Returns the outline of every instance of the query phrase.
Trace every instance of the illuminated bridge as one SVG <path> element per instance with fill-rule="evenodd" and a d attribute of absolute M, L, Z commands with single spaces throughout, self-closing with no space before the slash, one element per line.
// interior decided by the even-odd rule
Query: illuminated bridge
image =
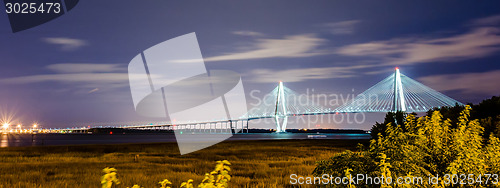
<path fill-rule="evenodd" d="M 202 133 L 236 133 L 236 130 L 248 130 L 248 122 L 254 119 L 273 118 L 276 123 L 276 132 L 285 132 L 287 125 L 288 117 L 302 115 L 315 115 L 339 113 L 382 112 L 393 112 L 397 111 L 412 112 L 426 112 L 432 108 L 448 106 L 463 105 L 463 104 L 416 81 L 400 73 L 397 67 L 394 73 L 355 97 L 352 101 L 334 109 L 328 108 L 315 103 L 307 96 L 299 94 L 288 88 L 281 82 L 275 89 L 265 96 L 260 105 L 253 107 L 245 114 L 238 119 L 204 122 L 182 123 L 174 125 L 162 123 L 157 124 L 141 125 L 117 126 L 116 127 L 136 129 L 157 129 L 180 130 L 184 129 L 197 130 Z M 71 131 L 71 129 L 64 129 L 64 131 Z M 77 131 L 83 131 L 80 127 Z"/>
<path fill-rule="evenodd" d="M 463 105 L 463 104 L 416 81 L 400 73 L 397 67 L 394 73 L 389 76 L 357 96 L 351 101 L 337 108 L 333 109 L 321 106 L 314 101 L 295 92 L 284 86 L 282 82 L 270 93 L 266 96 L 261 104 L 249 110 L 245 117 L 249 119 L 270 118 L 275 118 L 277 132 L 283 132 L 286 130 L 287 120 L 289 116 L 304 115 L 316 115 L 338 113 L 382 112 L 394 112 L 398 111 L 411 112 L 426 112 L 430 109 L 437 107 Z"/>

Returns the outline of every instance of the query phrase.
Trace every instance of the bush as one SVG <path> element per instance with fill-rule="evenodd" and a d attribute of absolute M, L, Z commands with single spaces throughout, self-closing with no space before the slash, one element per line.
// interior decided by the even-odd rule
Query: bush
<path fill-rule="evenodd" d="M 344 170 L 349 169 L 355 172 L 374 172 L 377 168 L 376 161 L 371 158 L 372 157 L 365 156 L 369 154 L 368 152 L 354 152 L 347 150 L 347 151 L 340 153 L 335 154 L 334 156 L 327 160 L 319 161 L 317 162 L 317 166 L 312 173 L 320 176 L 324 174 L 328 174 L 337 177 L 344 177 Z M 374 175 L 373 173 L 370 175 Z"/>
<path fill-rule="evenodd" d="M 202 188 L 227 188 L 231 177 L 228 173 L 231 171 L 230 164 L 226 159 L 222 161 L 217 161 L 215 168 L 212 172 L 205 174 L 205 178 L 202 181 L 197 187 Z M 121 183 L 117 177 L 116 169 L 112 168 L 106 168 L 102 171 L 106 174 L 101 177 L 102 188 L 110 188 Z M 180 185 L 181 188 L 194 188 L 193 181 L 194 180 L 190 179 Z M 167 179 L 162 180 L 164 181 L 159 182 L 162 188 L 170 188 L 169 185 L 173 184 Z M 139 185 L 135 185 L 131 188 L 143 188 Z"/>
<path fill-rule="evenodd" d="M 407 115 L 405 112 L 399 111 L 397 112 L 388 112 L 385 117 L 383 123 L 376 122 L 375 125 L 372 126 L 370 134 L 373 139 L 377 139 L 379 134 L 383 135 L 381 136 L 387 136 L 385 135 L 385 131 L 387 128 L 387 124 L 391 123 L 393 124 L 397 124 L 405 121 Z M 406 130 L 404 126 L 402 130 Z"/>
<path fill-rule="evenodd" d="M 470 106 L 466 106 L 456 120 L 457 124 L 453 127 L 450 119 L 443 119 L 443 115 L 438 111 L 433 111 L 432 115 L 422 117 L 417 119 L 413 114 L 407 115 L 402 125 L 395 124 L 391 122 L 386 125 L 385 134 L 379 133 L 376 139 L 371 139 L 369 149 L 357 152 L 347 151 L 337 154 L 328 160 L 318 162 L 313 174 L 318 177 L 327 174 L 337 177 L 343 177 L 346 169 L 352 169 L 352 174 L 367 174 L 372 177 L 389 176 L 394 180 L 398 177 L 421 177 L 425 179 L 432 175 L 442 177 L 446 174 L 472 174 L 476 176 L 488 173 L 497 175 L 500 171 L 500 142 L 498 138 L 491 135 L 488 143 L 483 142 L 483 133 L 484 129 L 480 124 L 480 120 L 470 120 L 470 114 L 471 110 Z M 404 185 L 414 187 L 426 187 L 439 185 L 428 185 L 428 181 L 424 181 L 419 185 Z M 449 184 L 442 184 L 438 186 L 444 187 L 453 186 Z M 477 188 L 485 185 L 475 184 Z M 390 187 L 393 185 L 382 185 L 382 187 Z M 490 180 L 488 186 L 492 184 Z"/>

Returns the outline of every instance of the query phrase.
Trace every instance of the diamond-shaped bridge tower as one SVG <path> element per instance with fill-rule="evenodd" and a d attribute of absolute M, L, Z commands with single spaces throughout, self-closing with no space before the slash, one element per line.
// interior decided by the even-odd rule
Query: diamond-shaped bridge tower
<path fill-rule="evenodd" d="M 274 118 L 276 122 L 276 132 L 285 132 L 287 125 L 288 116 L 307 114 L 320 114 L 328 111 L 328 109 L 318 104 L 314 103 L 308 96 L 299 94 L 292 90 L 284 86 L 281 81 L 278 86 L 274 90 L 269 93 L 265 95 L 261 103 L 249 110 L 246 116 L 249 119 L 270 118 Z"/>

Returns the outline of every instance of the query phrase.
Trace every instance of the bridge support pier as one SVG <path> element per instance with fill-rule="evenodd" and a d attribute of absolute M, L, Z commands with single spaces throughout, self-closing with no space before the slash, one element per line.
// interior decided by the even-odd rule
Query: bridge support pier
<path fill-rule="evenodd" d="M 249 126 L 249 119 L 247 119 L 246 126 L 246 133 L 249 133 L 249 128 L 248 130 Z"/>
<path fill-rule="evenodd" d="M 238 121 L 237 119 L 234 123 L 235 126 L 233 128 L 233 124 L 231 120 L 231 129 L 233 134 L 237 134 L 238 133 L 237 129 L 238 125 Z"/>

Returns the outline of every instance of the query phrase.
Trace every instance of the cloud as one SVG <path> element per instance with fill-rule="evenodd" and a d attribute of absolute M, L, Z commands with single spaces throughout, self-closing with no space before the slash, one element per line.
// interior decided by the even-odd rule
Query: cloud
<path fill-rule="evenodd" d="M 6 78 L 0 79 L 0 84 L 10 85 L 33 84 L 48 82 L 54 82 L 67 85 L 64 91 L 69 92 L 77 91 L 78 94 L 94 93 L 98 91 L 108 91 L 117 89 L 121 89 L 129 87 L 129 80 L 142 80 L 145 75 L 139 74 L 131 74 L 127 73 L 126 68 L 118 64 L 53 64 L 46 66 L 46 68 L 55 72 L 52 74 L 43 74 Z M 172 80 L 167 80 L 164 75 L 150 74 L 151 78 L 160 82 L 172 82 Z M 144 83 L 144 86 L 150 87 L 149 82 Z"/>
<path fill-rule="evenodd" d="M 232 34 L 244 36 L 257 37 L 263 36 L 265 35 L 259 32 L 251 31 L 235 31 L 233 32 L 232 33 Z"/>
<path fill-rule="evenodd" d="M 364 74 L 369 75 L 382 75 L 392 73 L 394 72 L 394 69 L 383 68 L 381 69 L 370 71 L 364 72 Z"/>
<path fill-rule="evenodd" d="M 255 43 L 250 46 L 252 46 L 252 50 L 243 51 L 231 53 L 223 55 L 204 58 L 205 61 L 217 61 L 240 60 L 252 59 L 271 58 L 276 58 L 280 57 L 283 58 L 306 57 L 326 54 L 326 52 L 316 49 L 321 45 L 327 42 L 327 40 L 319 38 L 312 34 L 304 34 L 302 35 L 298 35 L 286 36 L 282 39 L 257 39 Z"/>
<path fill-rule="evenodd" d="M 360 20 L 346 20 L 348 21 L 344 21 L 328 23 L 321 25 L 329 29 L 331 33 L 335 35 L 350 34 L 354 33 L 354 29 L 355 25 L 361 22 Z"/>
<path fill-rule="evenodd" d="M 25 76 L 17 77 L 0 79 L 0 83 L 9 84 L 27 84 L 52 81 L 66 83 L 82 82 L 97 83 L 114 83 L 126 81 L 128 80 L 128 73 L 74 73 L 72 74 L 48 74 Z"/>
<path fill-rule="evenodd" d="M 466 94 L 477 94 L 498 95 L 500 92 L 500 88 L 497 81 L 500 80 L 500 70 L 493 71 L 478 73 L 468 73 L 456 74 L 436 75 L 424 77 L 417 79 L 426 85 L 434 89 L 441 91 L 460 91 Z"/>
<path fill-rule="evenodd" d="M 96 88 L 107 88 L 105 89 L 127 87 L 129 80 L 129 74 L 126 73 L 126 68 L 121 66 L 118 64 L 54 64 L 46 66 L 46 68 L 55 72 L 52 74 L 44 74 L 24 76 L 0 79 L 0 84 L 32 84 L 44 82 L 54 82 L 71 85 L 71 88 L 82 88 L 87 90 L 92 89 L 90 93 L 97 91 Z M 137 76 L 132 75 L 132 79 L 136 78 Z"/>
<path fill-rule="evenodd" d="M 66 64 L 52 64 L 45 67 L 48 69 L 56 72 L 65 73 L 82 73 L 101 72 L 109 72 L 124 71 L 127 69 L 119 64 L 99 64 L 77 63 L 68 63 Z"/>
<path fill-rule="evenodd" d="M 87 42 L 79 39 L 66 38 L 62 37 L 55 37 L 51 38 L 43 38 L 43 41 L 50 44 L 60 45 L 61 46 L 61 50 L 68 51 L 76 50 L 77 49 L 83 46 L 87 45 Z"/>
<path fill-rule="evenodd" d="M 308 68 L 294 69 L 282 70 L 260 69 L 252 70 L 248 76 L 252 78 L 251 81 L 257 83 L 275 83 L 279 81 L 290 82 L 300 82 L 310 80 L 316 80 L 336 78 L 348 78 L 356 76 L 360 73 L 355 73 L 355 70 L 373 67 L 372 65 L 356 65 L 358 66 L 337 67 L 315 68 Z"/>
<path fill-rule="evenodd" d="M 88 90 L 88 94 L 96 92 L 100 89 L 98 88 L 94 88 L 96 89 L 93 89 L 89 91 Z"/>
<path fill-rule="evenodd" d="M 420 37 L 394 38 L 389 40 L 375 41 L 364 43 L 348 45 L 337 49 L 336 53 L 347 56 L 367 56 L 379 58 L 382 61 L 384 61 L 383 65 L 407 65 L 432 62 L 451 62 L 488 56 L 500 50 L 500 28 L 496 27 L 475 27 L 464 33 L 449 37 L 437 38 Z"/>
<path fill-rule="evenodd" d="M 483 18 L 472 20 L 469 25 L 489 26 L 496 26 L 500 25 L 500 15 L 494 15 L 492 16 L 491 16 Z"/>

